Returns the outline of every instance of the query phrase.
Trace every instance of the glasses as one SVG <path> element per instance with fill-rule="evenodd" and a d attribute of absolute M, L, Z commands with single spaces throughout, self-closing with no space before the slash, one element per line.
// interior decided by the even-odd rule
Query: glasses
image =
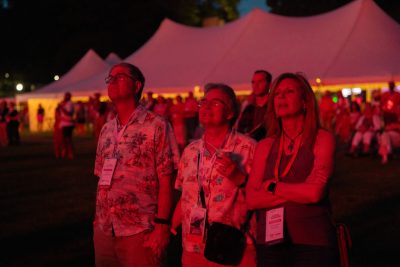
<path fill-rule="evenodd" d="M 205 99 L 201 99 L 198 104 L 198 106 L 199 108 L 204 107 L 216 107 L 227 106 L 227 104 L 221 100 L 217 99 L 213 99 L 209 100 Z"/>
<path fill-rule="evenodd" d="M 118 73 L 115 75 L 110 75 L 104 79 L 106 84 L 112 83 L 116 81 L 121 82 L 121 81 L 125 81 L 129 79 L 132 79 L 134 82 L 135 80 L 132 76 L 122 73 Z"/>

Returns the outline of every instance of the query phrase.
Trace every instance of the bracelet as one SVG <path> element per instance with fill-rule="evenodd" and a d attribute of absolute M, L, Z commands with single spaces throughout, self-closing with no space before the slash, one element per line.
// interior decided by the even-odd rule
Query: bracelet
<path fill-rule="evenodd" d="M 166 219 L 155 217 L 153 221 L 155 224 L 163 224 L 168 225 L 170 224 L 170 220 L 168 219 Z"/>

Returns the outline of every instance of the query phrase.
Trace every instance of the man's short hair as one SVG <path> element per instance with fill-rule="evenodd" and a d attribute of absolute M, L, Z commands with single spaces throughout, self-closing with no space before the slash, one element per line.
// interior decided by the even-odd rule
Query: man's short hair
<path fill-rule="evenodd" d="M 256 74 L 261 73 L 265 75 L 266 81 L 270 84 L 272 80 L 272 76 L 269 72 L 265 70 L 260 69 L 258 70 L 257 70 L 253 73 Z"/>

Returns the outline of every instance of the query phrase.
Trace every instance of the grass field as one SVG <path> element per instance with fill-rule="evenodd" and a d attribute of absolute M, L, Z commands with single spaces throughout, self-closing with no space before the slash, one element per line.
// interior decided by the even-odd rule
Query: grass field
<path fill-rule="evenodd" d="M 94 258 L 92 242 L 92 222 L 95 208 L 96 180 L 92 174 L 96 144 L 91 137 L 75 138 L 76 160 L 61 160 L 53 158 L 51 137 L 44 135 L 25 135 L 20 147 L 0 147 L 0 217 L 1 221 L 0 236 L 1 242 L 0 266 L 94 266 Z M 344 157 L 344 148 L 338 148 L 331 195 L 335 219 L 339 222 L 345 222 L 350 228 L 354 245 L 352 253 L 353 265 L 357 267 L 374 266 L 399 266 L 398 254 L 400 250 L 398 243 L 400 237 L 400 159 L 395 159 L 382 166 L 378 157 L 353 158 Z M 172 253 L 179 250 L 175 247 L 170 247 Z M 172 258 L 177 254 L 171 253 Z M 176 242 L 170 246 L 176 246 Z M 175 258 L 170 262 L 176 262 Z"/>

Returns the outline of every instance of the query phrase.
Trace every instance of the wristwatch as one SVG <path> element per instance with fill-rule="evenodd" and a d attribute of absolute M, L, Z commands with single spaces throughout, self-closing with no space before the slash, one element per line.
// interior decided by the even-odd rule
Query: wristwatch
<path fill-rule="evenodd" d="M 275 193 L 276 187 L 277 182 L 276 181 L 272 181 L 268 186 L 267 191 L 273 194 Z"/>

